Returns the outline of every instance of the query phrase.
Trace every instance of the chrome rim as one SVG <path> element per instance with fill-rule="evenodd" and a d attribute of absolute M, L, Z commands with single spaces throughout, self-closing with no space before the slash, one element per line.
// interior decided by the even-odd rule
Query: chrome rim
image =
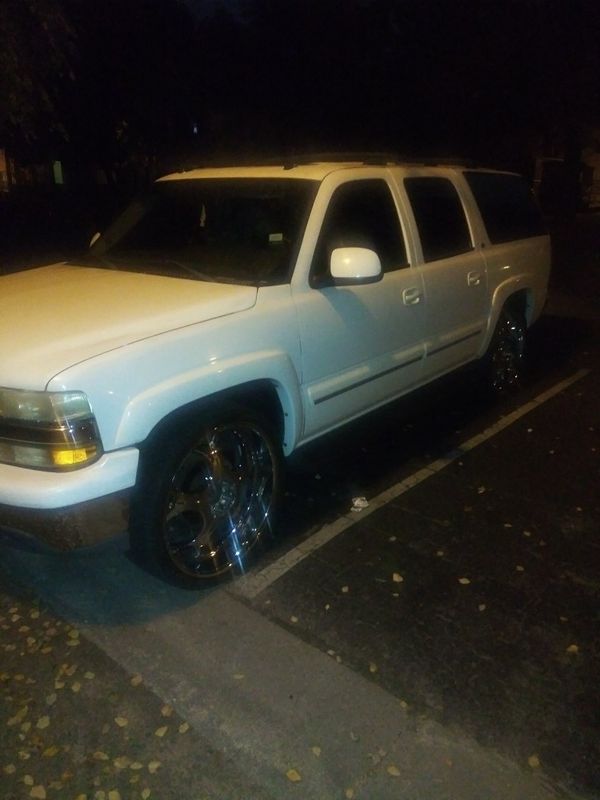
<path fill-rule="evenodd" d="M 525 329 L 523 325 L 511 318 L 506 318 L 503 323 L 498 336 L 497 342 L 492 354 L 491 363 L 491 381 L 493 389 L 500 392 L 505 391 L 518 386 L 521 377 L 525 346 Z"/>
<path fill-rule="evenodd" d="M 243 568 L 245 556 L 266 529 L 270 528 L 274 480 L 274 456 L 267 438 L 261 430 L 251 423 L 235 422 L 208 429 L 182 459 L 171 480 L 163 526 L 166 550 L 174 566 L 181 572 L 194 578 L 211 577 L 224 573 L 235 567 Z"/>

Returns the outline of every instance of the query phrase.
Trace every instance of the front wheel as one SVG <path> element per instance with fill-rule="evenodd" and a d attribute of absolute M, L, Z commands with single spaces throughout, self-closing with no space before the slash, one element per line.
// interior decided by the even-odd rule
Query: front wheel
<path fill-rule="evenodd" d="M 133 552 L 152 568 L 179 585 L 199 585 L 202 581 L 245 569 L 250 552 L 264 535 L 271 531 L 282 487 L 282 462 L 281 449 L 268 424 L 253 412 L 240 409 L 207 416 L 201 421 L 193 419 L 166 433 L 144 454 L 139 484 L 132 505 L 130 538 Z"/>
<path fill-rule="evenodd" d="M 488 350 L 483 360 L 484 378 L 487 387 L 496 394 L 503 394 L 517 389 L 520 385 L 524 373 L 526 336 L 527 328 L 526 321 L 522 314 L 504 309 L 500 316 Z"/>

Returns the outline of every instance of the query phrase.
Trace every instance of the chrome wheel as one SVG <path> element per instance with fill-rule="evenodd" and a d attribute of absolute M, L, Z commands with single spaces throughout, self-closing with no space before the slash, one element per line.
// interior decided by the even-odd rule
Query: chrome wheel
<path fill-rule="evenodd" d="M 518 387 L 523 371 L 525 348 L 526 324 L 523 320 L 504 311 L 496 331 L 489 355 L 489 380 L 492 389 L 497 392 L 505 392 Z"/>
<path fill-rule="evenodd" d="M 201 434 L 178 462 L 169 482 L 162 522 L 163 543 L 168 557 L 178 572 L 193 578 L 214 577 L 237 567 L 242 569 L 245 557 L 264 531 L 270 529 L 277 473 L 277 455 L 270 438 L 255 421 L 242 419 L 209 427 Z"/>

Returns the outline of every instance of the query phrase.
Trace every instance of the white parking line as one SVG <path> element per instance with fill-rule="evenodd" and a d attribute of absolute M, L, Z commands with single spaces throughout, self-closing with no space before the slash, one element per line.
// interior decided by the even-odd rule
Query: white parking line
<path fill-rule="evenodd" d="M 504 417 L 481 433 L 472 437 L 444 456 L 435 460 L 390 488 L 369 500 L 369 507 L 358 513 L 351 512 L 322 527 L 300 544 L 290 550 L 277 560 L 257 572 L 249 574 L 238 579 L 227 589 L 231 594 L 253 599 L 301 561 L 337 536 L 381 507 L 439 472 L 469 451 L 479 446 L 590 373 L 590 369 L 581 369 L 570 377 L 556 384 L 530 401 Z"/>

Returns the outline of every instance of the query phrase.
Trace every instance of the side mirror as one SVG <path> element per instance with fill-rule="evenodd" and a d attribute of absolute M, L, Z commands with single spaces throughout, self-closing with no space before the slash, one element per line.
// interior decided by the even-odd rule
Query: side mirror
<path fill-rule="evenodd" d="M 101 235 L 100 232 L 96 232 L 92 237 L 89 244 L 89 248 L 90 248 L 97 242 Z"/>
<path fill-rule="evenodd" d="M 378 282 L 383 276 L 380 259 L 375 251 L 360 247 L 344 247 L 334 249 L 331 254 L 330 265 L 330 271 L 335 285 L 357 285 Z"/>

